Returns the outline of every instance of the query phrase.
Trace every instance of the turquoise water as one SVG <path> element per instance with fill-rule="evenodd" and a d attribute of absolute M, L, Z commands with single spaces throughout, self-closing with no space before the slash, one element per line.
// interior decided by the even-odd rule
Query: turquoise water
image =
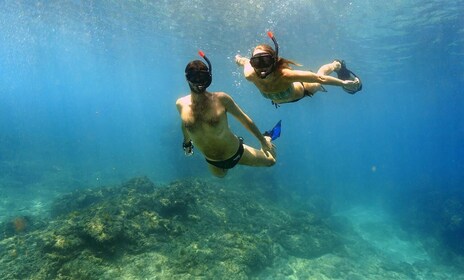
<path fill-rule="evenodd" d="M 303 198 L 318 194 L 330 202 L 332 216 L 349 221 L 357 235 L 383 254 L 407 263 L 420 261 L 430 267 L 447 267 L 446 273 L 455 273 L 464 251 L 460 242 L 464 235 L 464 118 L 462 112 L 464 105 L 464 1 L 264 1 L 251 0 L 230 2 L 198 0 L 192 1 L 0 1 L 0 220 L 5 221 L 18 215 L 47 215 L 51 201 L 73 190 L 122 183 L 136 176 L 148 176 L 153 182 L 168 183 L 174 180 L 200 178 L 217 184 L 240 185 L 252 181 L 258 186 L 275 186 Z M 270 169 L 237 166 L 222 180 L 212 178 L 201 155 L 185 158 L 181 146 L 182 137 L 175 100 L 189 91 L 183 72 L 187 62 L 198 58 L 198 49 L 204 50 L 214 66 L 213 82 L 209 90 L 228 92 L 262 130 L 269 129 L 277 120 L 282 119 L 282 136 L 277 141 L 278 163 Z M 350 69 L 362 78 L 363 90 L 352 97 L 337 87 L 327 87 L 328 92 L 276 109 L 248 82 L 234 62 L 234 56 L 238 53 L 248 56 L 255 45 L 270 42 L 266 35 L 267 30 L 273 31 L 280 45 L 280 55 L 303 64 L 302 69 L 314 69 L 337 58 L 344 59 Z M 251 145 L 258 145 L 255 139 L 232 118 L 230 126 Z M 448 279 L 437 272 L 426 277 L 419 271 L 409 272 L 419 279 Z M 361 250 L 352 254 L 363 262 Z M 313 259 L 313 268 L 319 264 Z"/>

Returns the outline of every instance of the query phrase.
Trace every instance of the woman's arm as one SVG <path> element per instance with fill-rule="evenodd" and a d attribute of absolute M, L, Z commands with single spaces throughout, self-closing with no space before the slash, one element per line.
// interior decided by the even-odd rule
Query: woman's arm
<path fill-rule="evenodd" d="M 235 62 L 240 66 L 245 66 L 245 64 L 249 62 L 249 59 L 238 54 L 235 57 Z"/>
<path fill-rule="evenodd" d="M 235 61 L 237 64 L 238 65 L 244 67 L 244 75 L 247 80 L 252 80 L 252 76 L 255 74 L 254 70 L 251 65 L 249 61 L 249 58 L 244 57 L 238 54 L 235 57 Z"/>

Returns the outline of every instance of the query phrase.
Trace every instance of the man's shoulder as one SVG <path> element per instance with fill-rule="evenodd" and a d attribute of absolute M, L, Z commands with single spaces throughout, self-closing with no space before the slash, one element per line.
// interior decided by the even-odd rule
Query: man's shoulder
<path fill-rule="evenodd" d="M 189 101 L 190 103 L 189 99 L 190 101 L 190 95 L 186 95 L 186 96 L 181 97 L 176 100 L 176 106 L 180 107 L 186 105 Z"/>
<path fill-rule="evenodd" d="M 215 95 L 220 104 L 226 108 L 228 108 L 232 105 L 230 104 L 235 104 L 235 102 L 233 98 L 228 94 L 224 92 L 217 92 Z"/>
<path fill-rule="evenodd" d="M 218 99 L 223 100 L 229 100 L 233 98 L 228 94 L 225 92 L 215 92 L 214 94 Z"/>
<path fill-rule="evenodd" d="M 183 96 L 177 99 L 176 102 L 177 103 L 185 102 L 185 101 L 189 99 L 190 95 L 185 95 L 187 96 Z"/>

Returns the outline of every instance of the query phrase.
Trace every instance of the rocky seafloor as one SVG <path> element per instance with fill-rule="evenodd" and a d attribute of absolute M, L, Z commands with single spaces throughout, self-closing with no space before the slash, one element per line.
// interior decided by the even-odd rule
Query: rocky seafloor
<path fill-rule="evenodd" d="M 117 186 L 80 190 L 64 195 L 52 203 L 49 217 L 25 216 L 15 217 L 0 224 L 0 279 L 447 279 L 454 270 L 435 270 L 423 262 L 411 263 L 389 259 L 363 239 L 358 237 L 347 223 L 333 218 L 324 199 L 316 196 L 295 198 L 278 190 L 245 185 L 234 187 L 218 185 L 207 181 L 195 180 L 178 181 L 165 185 L 158 185 L 142 176 Z"/>

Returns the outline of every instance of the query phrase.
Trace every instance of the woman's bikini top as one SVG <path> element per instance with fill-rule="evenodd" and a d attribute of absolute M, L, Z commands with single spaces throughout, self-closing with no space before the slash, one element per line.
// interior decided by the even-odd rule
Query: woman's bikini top
<path fill-rule="evenodd" d="M 261 91 L 259 92 L 263 95 L 262 96 L 268 99 L 274 100 L 276 101 L 280 100 L 284 100 L 288 99 L 291 95 L 293 91 L 293 82 L 290 87 L 285 90 L 281 92 L 273 93 L 264 93 Z"/>

